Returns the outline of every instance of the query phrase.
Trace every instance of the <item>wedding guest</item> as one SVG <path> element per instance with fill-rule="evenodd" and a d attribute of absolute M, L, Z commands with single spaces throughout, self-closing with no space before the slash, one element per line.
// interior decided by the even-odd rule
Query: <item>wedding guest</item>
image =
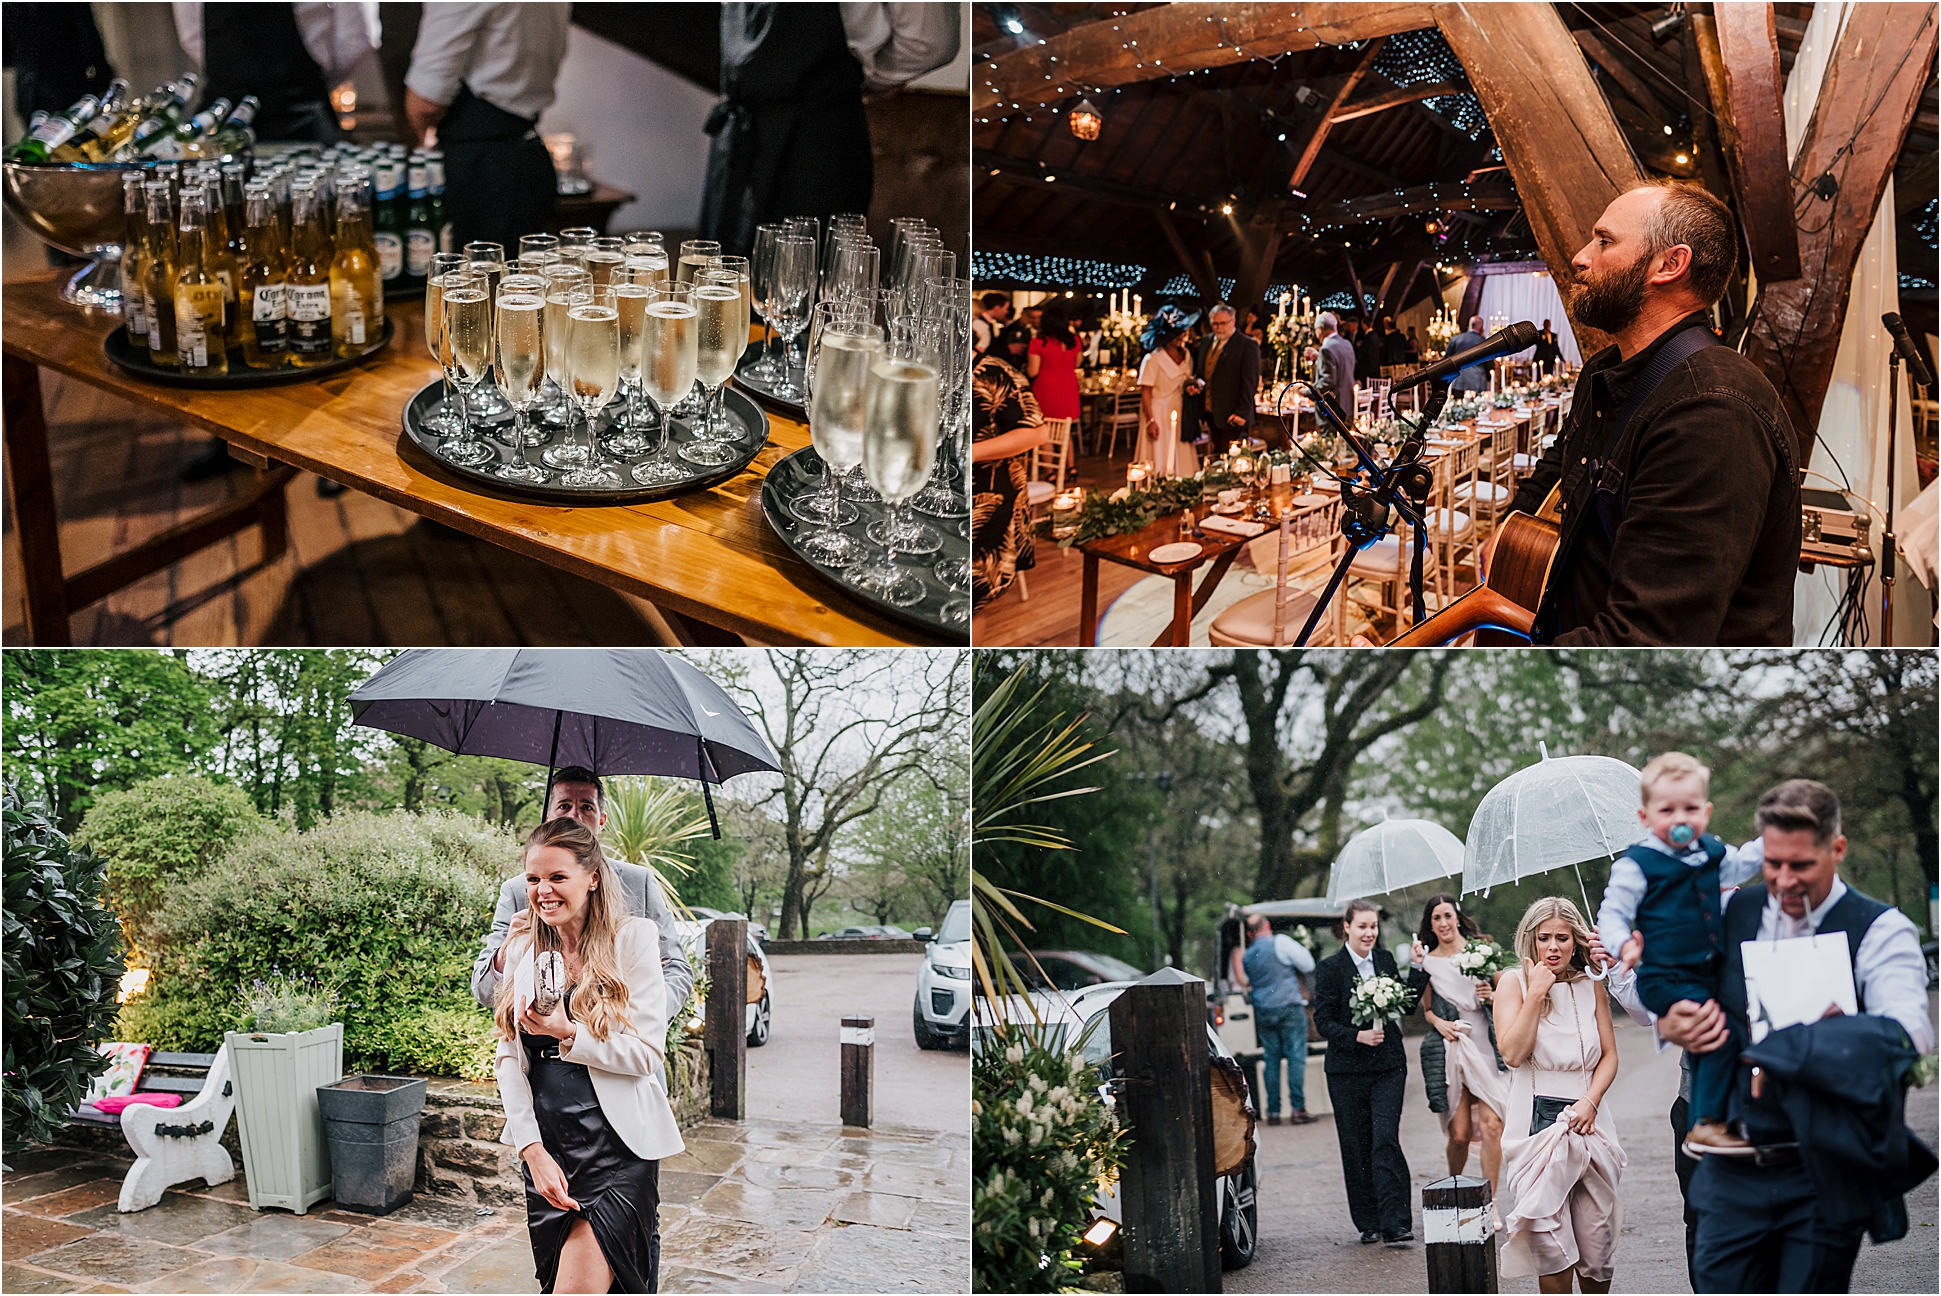
<path fill-rule="evenodd" d="M 1359 332 L 1354 340 L 1357 364 L 1357 372 L 1363 385 L 1380 376 L 1380 369 L 1382 362 L 1382 342 L 1374 324 L 1370 321 L 1361 323 Z"/>
<path fill-rule="evenodd" d="M 1340 333 L 1340 324 L 1333 312 L 1322 312 L 1315 327 L 1320 344 L 1315 387 L 1320 390 L 1332 393 L 1342 412 L 1352 419 L 1354 408 L 1354 387 L 1357 370 L 1355 353 L 1352 343 Z"/>
<path fill-rule="evenodd" d="M 1042 333 L 1042 319 L 1044 312 L 1044 307 L 1035 305 L 1024 309 L 1021 318 L 1030 331 L 1034 339 Z"/>
<path fill-rule="evenodd" d="M 1199 471 L 1198 457 L 1192 441 L 1196 433 L 1185 416 L 1183 391 L 1193 374 L 1192 361 L 1186 342 L 1186 332 L 1198 319 L 1197 312 L 1189 315 L 1173 304 L 1159 306 L 1143 332 L 1141 342 L 1145 350 L 1138 377 L 1141 400 L 1141 430 L 1134 461 L 1152 463 L 1160 477 L 1190 476 Z"/>
<path fill-rule="evenodd" d="M 1032 390 L 1044 418 L 1077 419 L 1081 412 L 1077 367 L 1082 345 L 1070 326 L 1069 318 L 1063 307 L 1055 305 L 1044 310 L 1038 335 L 1030 345 L 1027 372 L 1031 380 Z"/>
<path fill-rule="evenodd" d="M 1553 329 L 1551 319 L 1544 319 L 1532 357 L 1540 371 L 1547 371 L 1549 366 L 1561 357 L 1561 353 L 1557 335 Z"/>
<path fill-rule="evenodd" d="M 1421 1055 L 1425 1084 L 1447 1141 L 1446 1158 L 1451 1176 L 1464 1173 L 1473 1143 L 1479 1147 L 1482 1174 L 1495 1191 L 1502 1157 L 1503 1114 L 1509 1088 L 1496 1047 L 1489 1009 L 1494 993 L 1492 982 L 1460 971 L 1454 961 L 1469 940 L 1482 937 L 1475 920 L 1461 910 L 1457 898 L 1446 892 L 1429 897 L 1416 938 L 1420 965 L 1427 971 L 1431 990 L 1424 1000 L 1424 1013 L 1431 1030 L 1422 1042 Z"/>
<path fill-rule="evenodd" d="M 1406 361 L 1411 364 L 1419 364 L 1421 359 L 1421 353 L 1415 326 L 1410 326 L 1407 331 L 1406 340 Z"/>
<path fill-rule="evenodd" d="M 1048 439 L 1043 419 L 1023 369 L 1032 340 L 1029 326 L 1019 321 L 1006 326 L 997 337 L 991 352 L 978 361 L 973 370 L 974 421 L 973 425 L 972 564 L 974 605 L 981 606 L 1008 589 L 1021 572 L 1034 567 L 1033 534 L 1025 501 L 1027 474 L 1026 455 Z"/>
<path fill-rule="evenodd" d="M 1233 438 L 1249 435 L 1256 418 L 1255 400 L 1260 378 L 1260 345 L 1251 338 L 1237 333 L 1234 307 L 1219 302 L 1206 313 L 1211 332 L 1194 357 L 1196 376 L 1188 386 L 1189 394 L 1204 396 L 1203 414 L 1213 453 L 1223 454 Z"/>
<path fill-rule="evenodd" d="M 509 970 L 495 994 L 496 1075 L 506 1118 L 501 1141 L 516 1148 L 524 1165 L 529 1236 L 538 1284 L 544 1292 L 653 1291 L 657 1285 L 652 1234 L 658 1203 L 658 1162 L 685 1150 L 665 1089 L 653 1079 L 669 1029 L 656 923 L 628 915 L 617 897 L 621 882 L 592 833 L 576 820 L 561 818 L 543 824 L 528 837 L 525 855 L 527 891 L 538 922 L 507 943 Z M 557 1000 L 542 1006 L 536 954 L 556 955 L 563 967 Z"/>
<path fill-rule="evenodd" d="M 1393 316 L 1384 316 L 1382 320 L 1382 363 L 1387 366 L 1399 366 L 1408 363 L 1409 341 L 1397 328 Z"/>
<path fill-rule="evenodd" d="M 1482 391 L 1489 386 L 1487 362 L 1480 362 L 1458 372 L 1451 384 L 1452 395 Z M 1483 318 L 1479 315 L 1470 317 L 1466 330 L 1451 339 L 1444 355 L 1452 355 L 1465 349 L 1479 345 L 1485 340 Z"/>
<path fill-rule="evenodd" d="M 981 296 L 972 324 L 975 352 L 980 355 L 987 353 L 992 345 L 996 332 L 1009 320 L 1012 308 L 1009 295 L 997 292 L 987 292 Z"/>
<path fill-rule="evenodd" d="M 1300 976 L 1314 972 L 1316 965 L 1311 953 L 1286 934 L 1275 934 L 1266 915 L 1254 914 L 1248 920 L 1249 945 L 1241 961 L 1251 990 L 1257 1038 L 1263 1047 L 1263 1084 L 1269 1126 L 1280 1125 L 1283 1062 L 1285 1066 L 1291 1124 L 1308 1124 L 1315 1119 L 1306 1112 L 1304 1086 L 1307 1055 L 1307 1009 Z"/>
<path fill-rule="evenodd" d="M 1354 1024 L 1351 997 L 1356 982 L 1380 975 L 1400 979 L 1394 956 L 1378 946 L 1379 910 L 1370 901 L 1349 900 L 1343 915 L 1345 946 L 1316 966 L 1313 1023 L 1328 1043 L 1324 1071 L 1333 1108 L 1349 1213 L 1363 1244 L 1412 1242 L 1410 1173 L 1399 1135 L 1407 1068 L 1399 1024 L 1381 1023 L 1365 1027 Z M 1412 968 L 1405 983 L 1418 991 L 1428 983 L 1428 973 Z"/>
<path fill-rule="evenodd" d="M 1593 947 L 1591 929 L 1572 901 L 1559 896 L 1535 901 L 1518 925 L 1514 945 L 1523 967 L 1505 972 L 1496 989 L 1494 1012 L 1498 1047 L 1513 1069 L 1504 1119 L 1502 1179 L 1506 1197 L 1515 1203 L 1504 1221 L 1501 1276 L 1537 1275 L 1540 1292 L 1570 1292 L 1601 1293 L 1610 1291 L 1620 1212 L 1618 1184 L 1626 1160 L 1611 1120 L 1598 1110 L 1619 1069 L 1606 985 L 1587 975 Z"/>

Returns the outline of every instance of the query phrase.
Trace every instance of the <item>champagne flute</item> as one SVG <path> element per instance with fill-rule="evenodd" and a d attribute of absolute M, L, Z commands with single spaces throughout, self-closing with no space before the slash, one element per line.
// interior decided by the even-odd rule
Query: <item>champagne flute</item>
<path fill-rule="evenodd" d="M 705 268 L 713 257 L 721 254 L 721 246 L 718 242 L 709 240 L 687 240 L 680 243 L 678 263 L 675 268 L 675 276 L 679 282 L 693 282 L 699 269 Z"/>
<path fill-rule="evenodd" d="M 583 266 L 592 274 L 592 281 L 595 286 L 604 286 L 610 283 L 613 270 L 625 261 L 624 241 L 616 237 L 595 237 L 584 256 Z"/>
<path fill-rule="evenodd" d="M 880 264 L 880 250 L 866 241 L 844 240 L 835 245 L 825 281 L 824 300 L 832 300 L 874 302 L 878 284 Z"/>
<path fill-rule="evenodd" d="M 522 264 L 529 257 L 535 258 L 540 264 L 550 263 L 559 257 L 560 240 L 556 236 L 541 233 L 522 236 L 519 241 L 519 258 Z"/>
<path fill-rule="evenodd" d="M 495 475 L 505 480 L 535 484 L 547 482 L 551 474 L 526 460 L 523 422 L 526 410 L 538 395 L 544 380 L 545 354 L 543 335 L 544 281 L 528 276 L 507 276 L 495 304 L 496 373 L 499 390 L 514 413 L 513 460 L 496 468 Z"/>
<path fill-rule="evenodd" d="M 685 480 L 689 474 L 668 459 L 666 452 L 673 423 L 671 409 L 693 389 L 697 360 L 697 312 L 692 302 L 692 285 L 664 280 L 650 284 L 642 345 L 641 386 L 656 410 L 661 433 L 651 456 L 631 469 L 634 480 L 643 486 L 657 486 Z"/>
<path fill-rule="evenodd" d="M 473 269 L 459 269 L 446 274 L 442 288 L 440 316 L 446 374 L 459 391 L 461 426 L 460 434 L 442 443 L 438 453 L 448 461 L 461 467 L 478 467 L 498 457 L 491 447 L 475 436 L 471 424 L 470 395 L 488 375 L 492 366 L 492 312 L 486 289 L 487 277 Z"/>
<path fill-rule="evenodd" d="M 546 282 L 543 334 L 547 350 L 545 368 L 561 395 L 561 416 L 558 424 L 569 435 L 573 414 L 577 408 L 570 395 L 568 348 L 570 340 L 570 310 L 573 294 L 590 286 L 589 272 L 562 260 L 550 267 Z M 542 452 L 541 459 L 549 467 L 566 470 L 586 465 L 590 457 L 589 451 L 568 435 Z"/>
<path fill-rule="evenodd" d="M 790 501 L 798 515 L 820 527 L 802 539 L 802 551 L 814 561 L 832 568 L 844 568 L 864 556 L 861 544 L 835 528 L 855 520 L 857 511 L 842 499 L 837 488 L 838 473 L 861 460 L 863 452 L 864 398 L 870 366 L 883 354 L 882 332 L 870 323 L 834 322 L 819 330 L 810 347 L 807 370 L 812 394 L 809 411 L 813 447 L 824 464 L 825 484 L 821 490 Z"/>
<path fill-rule="evenodd" d="M 440 364 L 443 387 L 441 401 L 432 414 L 423 420 L 422 427 L 443 437 L 459 434 L 462 425 L 452 405 L 452 386 L 446 364 L 441 309 L 443 281 L 446 276 L 465 267 L 469 263 L 461 253 L 435 253 L 427 274 L 424 325 L 427 346 L 434 360 Z"/>
<path fill-rule="evenodd" d="M 646 231 L 626 235 L 623 240 L 628 265 L 641 267 L 653 271 L 652 282 L 665 282 L 669 277 L 668 260 L 663 237 L 658 232 Z"/>
<path fill-rule="evenodd" d="M 635 458 L 652 448 L 635 426 L 635 396 L 642 380 L 643 346 L 647 310 L 654 281 L 653 272 L 642 266 L 623 264 L 612 269 L 612 283 L 619 317 L 620 345 L 620 381 L 626 397 L 626 411 L 600 445 L 608 454 L 622 458 Z"/>
<path fill-rule="evenodd" d="M 778 398 L 794 401 L 805 395 L 794 382 L 794 341 L 808 326 L 816 289 L 816 246 L 814 240 L 793 234 L 786 234 L 776 239 L 771 267 L 769 318 L 783 341 L 780 378 L 773 390 Z"/>
<path fill-rule="evenodd" d="M 735 335 L 736 365 L 737 371 L 747 350 L 749 333 L 753 322 L 753 303 L 752 268 L 749 259 L 735 256 L 717 256 L 710 259 L 710 274 L 731 273 L 741 296 L 740 327 Z M 725 425 L 720 418 L 717 406 L 716 433 L 737 440 L 747 440 L 746 430 Z"/>
<path fill-rule="evenodd" d="M 943 377 L 951 361 L 952 335 L 946 321 L 913 316 L 892 332 L 886 354 L 890 360 L 918 365 L 930 374 L 932 425 L 920 439 L 910 429 L 900 429 L 894 442 L 877 443 L 877 455 L 911 456 L 909 463 L 921 463 L 922 479 L 911 486 L 898 477 L 894 499 L 877 483 L 890 468 L 870 470 L 871 437 L 866 433 L 863 469 L 866 483 L 892 505 L 902 505 L 922 490 L 930 478 L 935 459 L 942 405 Z M 885 518 L 866 529 L 866 538 L 891 550 L 918 556 L 935 554 L 942 548 L 942 534 L 898 506 L 889 508 Z M 894 471 L 915 471 L 906 464 Z"/>
<path fill-rule="evenodd" d="M 560 231 L 558 252 L 560 257 L 580 268 L 584 268 L 584 256 L 591 248 L 594 239 L 600 236 L 598 231 L 590 227 L 571 227 Z"/>
<path fill-rule="evenodd" d="M 619 326 L 615 292 L 612 286 L 587 285 L 573 292 L 569 306 L 567 377 L 571 394 L 580 406 L 587 426 L 589 444 L 583 465 L 563 472 L 560 484 L 571 487 L 618 487 L 618 477 L 599 460 L 593 420 L 614 395 L 619 383 Z"/>
<path fill-rule="evenodd" d="M 777 367 L 770 353 L 769 345 L 774 328 L 771 318 L 774 280 L 773 271 L 776 241 L 786 234 L 786 226 L 780 222 L 757 225 L 756 239 L 751 257 L 751 304 L 764 324 L 764 335 L 758 360 L 748 371 L 750 377 L 772 386 L 777 376 Z"/>
<path fill-rule="evenodd" d="M 692 301 L 696 311 L 697 353 L 696 375 L 705 392 L 703 415 L 693 424 L 695 438 L 679 450 L 680 457 L 703 467 L 720 467 L 739 457 L 719 421 L 718 405 L 721 388 L 733 373 L 747 335 L 739 278 L 734 270 L 703 267 L 696 270 Z"/>
<path fill-rule="evenodd" d="M 886 545 L 882 558 L 848 574 L 858 588 L 894 606 L 908 607 L 923 601 L 926 585 L 916 573 L 895 563 L 903 502 L 920 489 L 929 476 L 938 434 L 938 369 L 912 358 L 880 358 L 870 366 L 864 397 L 863 465 L 869 481 L 884 498 L 889 509 L 880 542 Z M 919 353 L 927 348 L 920 344 L 910 349 Z"/>
<path fill-rule="evenodd" d="M 487 308 L 489 316 L 501 281 L 506 271 L 506 257 L 503 245 L 484 241 L 475 241 L 464 245 L 464 251 L 472 265 L 487 277 Z M 478 412 L 487 417 L 494 417 L 507 412 L 495 387 L 488 385 L 479 392 L 476 404 Z"/>

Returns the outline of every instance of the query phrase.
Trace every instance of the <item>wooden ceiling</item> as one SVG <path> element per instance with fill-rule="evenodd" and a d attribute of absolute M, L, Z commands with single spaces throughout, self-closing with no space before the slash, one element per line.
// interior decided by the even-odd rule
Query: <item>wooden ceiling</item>
<path fill-rule="evenodd" d="M 1407 276 L 1416 263 L 1535 259 L 1536 246 L 1491 133 L 1460 66 L 1431 28 L 1348 45 L 1317 47 L 1230 62 L 1206 70 L 1085 91 L 1105 118 L 1099 140 L 1075 139 L 1066 120 L 1081 87 L 1046 86 L 1048 106 L 996 104 L 973 111 L 973 201 L 978 249 L 1089 258 L 1148 267 L 1140 289 L 1148 294 L 1180 272 L 1236 277 L 1244 254 L 1246 222 L 1277 222 L 1282 234 L 1270 278 L 1332 293 L 1357 280 L 1371 293 L 1395 265 Z M 1710 99 L 1689 24 L 1659 42 L 1649 29 L 1672 11 L 1665 5 L 1561 4 L 1556 9 L 1580 47 L 1644 169 L 1725 187 L 1709 134 Z M 1073 29 L 1158 5 L 977 4 L 973 59 L 981 64 Z M 1902 263 L 1933 275 L 1934 250 L 1911 235 L 1936 185 L 1936 91 L 1931 81 L 1901 157 Z M 1789 72 L 1812 11 L 1811 3 L 1774 5 L 1782 72 Z M 1413 275 L 1409 301 L 1434 291 L 1433 275 Z"/>

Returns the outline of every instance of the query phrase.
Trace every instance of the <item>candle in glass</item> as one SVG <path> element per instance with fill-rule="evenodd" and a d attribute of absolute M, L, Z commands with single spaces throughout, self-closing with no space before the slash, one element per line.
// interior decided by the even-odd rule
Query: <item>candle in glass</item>
<path fill-rule="evenodd" d="M 1142 489 L 1150 473 L 1150 466 L 1138 461 L 1128 465 L 1127 472 L 1127 486 L 1135 490 Z"/>

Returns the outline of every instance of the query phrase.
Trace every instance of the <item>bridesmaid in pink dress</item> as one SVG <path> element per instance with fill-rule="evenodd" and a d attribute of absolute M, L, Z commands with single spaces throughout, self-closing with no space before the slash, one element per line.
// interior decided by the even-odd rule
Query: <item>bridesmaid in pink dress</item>
<path fill-rule="evenodd" d="M 1615 1248 L 1623 1220 L 1617 1185 L 1626 1160 L 1610 1120 L 1598 1110 L 1616 1075 L 1617 1061 L 1610 1008 L 1603 982 L 1586 975 L 1592 933 L 1574 903 L 1560 897 L 1547 897 L 1532 904 L 1519 925 L 1514 943 L 1524 967 L 1504 973 L 1496 991 L 1495 1012 L 1498 1046 L 1513 1072 L 1504 1118 L 1503 1191 L 1514 1203 L 1506 1215 L 1500 1272 L 1504 1278 L 1537 1274 L 1541 1293 L 1569 1293 L 1574 1277 L 1582 1293 L 1609 1292 Z"/>
<path fill-rule="evenodd" d="M 1464 1173 L 1473 1143 L 1479 1148 L 1482 1174 L 1495 1190 L 1501 1165 L 1503 1121 L 1509 1086 L 1490 1038 L 1491 983 L 1460 971 L 1453 961 L 1470 937 L 1481 937 L 1475 921 L 1461 911 L 1455 896 L 1442 892 L 1429 897 L 1417 941 L 1428 950 L 1420 961 L 1429 974 L 1434 997 L 1423 1000 L 1427 1023 L 1444 1040 L 1444 1073 L 1447 1090 L 1447 1110 L 1437 1113 L 1447 1142 L 1446 1155 L 1451 1176 Z M 1445 1016 L 1436 1006 L 1437 998 L 1454 1016 Z"/>

